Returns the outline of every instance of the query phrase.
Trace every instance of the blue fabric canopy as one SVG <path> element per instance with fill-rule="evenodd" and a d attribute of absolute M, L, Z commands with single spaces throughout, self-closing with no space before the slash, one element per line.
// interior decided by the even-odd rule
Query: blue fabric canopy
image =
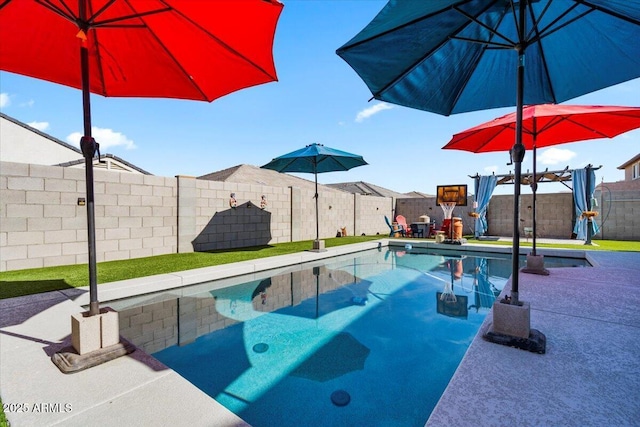
<path fill-rule="evenodd" d="M 527 1 L 524 40 L 520 41 L 517 31 L 517 1 L 473 0 L 441 0 L 435 1 L 391 0 L 362 31 L 336 51 L 358 73 L 376 99 L 444 115 L 516 105 L 516 68 L 519 60 L 514 48 L 522 46 L 525 54 L 524 105 L 558 103 L 640 76 L 640 0 L 552 0 Z"/>
<path fill-rule="evenodd" d="M 368 164 L 362 156 L 327 147 L 321 144 L 313 143 L 301 149 L 283 155 L 273 159 L 272 161 L 262 166 L 262 168 L 273 170 L 280 172 L 296 172 L 313 173 L 315 178 L 315 194 L 316 226 L 316 241 L 319 240 L 318 186 L 317 175 L 319 173 L 338 171 L 346 171 L 350 169 Z"/>
<path fill-rule="evenodd" d="M 516 139 L 512 151 L 515 183 L 514 192 L 513 239 L 511 304 L 519 304 L 519 211 L 521 166 L 526 151 L 522 141 L 522 111 L 524 105 L 559 103 L 584 94 L 640 77 L 640 0 L 434 0 L 428 1 L 390 0 L 377 16 L 359 33 L 336 51 L 365 81 L 375 99 L 445 115 L 516 105 Z"/>
<path fill-rule="evenodd" d="M 261 167 L 281 172 L 291 172 L 320 173 L 338 171 L 346 171 L 352 168 L 368 164 L 362 156 L 327 147 L 321 144 L 314 143 L 305 147 L 287 154 L 278 157 Z"/>
<path fill-rule="evenodd" d="M 573 196 L 575 205 L 576 221 L 573 232 L 576 234 L 577 239 L 583 240 L 587 239 L 587 235 L 588 219 L 581 214 L 588 210 L 587 200 L 592 200 L 595 189 L 595 171 L 589 167 L 584 169 L 575 170 L 572 172 L 573 190 Z M 591 221 L 592 227 L 592 235 L 596 234 L 600 231 L 596 221 Z"/>
<path fill-rule="evenodd" d="M 480 216 L 475 219 L 475 237 L 477 238 L 485 233 L 488 227 L 486 216 L 487 208 L 493 192 L 497 184 L 497 178 L 494 174 L 489 176 L 481 176 L 476 181 L 476 200 L 477 206 L 475 210 Z"/>

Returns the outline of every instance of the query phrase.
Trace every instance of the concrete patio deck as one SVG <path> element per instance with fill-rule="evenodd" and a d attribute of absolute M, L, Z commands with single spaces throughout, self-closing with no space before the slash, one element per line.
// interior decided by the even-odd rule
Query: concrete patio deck
<path fill-rule="evenodd" d="M 552 269 L 549 276 L 520 274 L 520 298 L 531 303 L 531 326 L 547 336 L 547 354 L 541 355 L 486 342 L 480 337 L 492 320 L 488 316 L 428 421 L 426 426 L 507 425 L 556 426 L 560 425 L 627 426 L 640 425 L 640 283 L 640 253 L 592 252 L 586 256 L 595 268 Z M 52 354 L 69 344 L 70 318 L 87 299 L 83 291 L 71 290 L 0 300 L 0 394 L 11 426 L 163 425 L 190 426 L 241 426 L 247 424 L 174 372 L 140 350 L 102 365 L 70 375 L 62 374 L 49 358 Z M 127 292 L 148 292 L 158 286 L 182 286 L 204 280 L 274 268 L 377 246 L 377 241 L 348 247 L 330 248 L 327 252 L 290 255 L 269 259 L 104 285 L 99 286 L 100 295 L 121 297 Z M 463 245 L 470 250 L 499 250 L 494 246 Z M 414 246 L 424 245 L 416 240 Z"/>

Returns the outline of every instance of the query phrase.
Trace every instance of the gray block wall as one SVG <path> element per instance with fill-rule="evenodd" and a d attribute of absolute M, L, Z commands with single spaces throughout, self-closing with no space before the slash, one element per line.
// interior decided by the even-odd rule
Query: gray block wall
<path fill-rule="evenodd" d="M 638 191 L 626 190 L 613 192 L 607 191 L 596 191 L 593 196 L 597 201 L 598 205 L 592 209 L 600 213 L 596 219 L 601 231 L 597 238 L 616 240 L 625 240 L 640 241 L 640 195 Z"/>
<path fill-rule="evenodd" d="M 316 239 L 315 192 L 291 187 L 278 187 L 199 180 L 188 175 L 171 178 L 94 170 L 96 232 L 96 257 L 98 262 L 135 258 L 172 253 L 224 249 Z M 86 208 L 77 202 L 86 197 L 85 175 L 82 169 L 0 162 L 0 271 L 87 263 L 87 227 Z M 384 214 L 390 215 L 393 199 L 358 195 L 359 208 L 356 212 L 356 198 L 353 194 L 319 191 L 320 239 L 334 237 L 338 229 L 346 227 L 348 235 L 353 235 L 357 226 L 358 233 L 374 234 L 385 231 Z M 237 208 L 231 208 L 229 202 L 231 192 L 236 194 Z M 261 210 L 261 199 L 263 194 L 268 202 Z"/>
<path fill-rule="evenodd" d="M 87 263 L 87 230 L 86 207 L 79 204 L 79 199 L 86 199 L 84 169 L 0 162 L 0 271 L 83 263 Z M 94 178 L 97 258 L 98 262 L 158 255 L 176 252 L 176 179 L 153 176 L 121 173 L 95 169 Z"/>
<path fill-rule="evenodd" d="M 199 180 L 188 176 L 164 177 L 95 170 L 96 257 L 98 262 L 135 258 L 173 253 L 214 250 L 316 239 L 315 192 L 293 187 L 278 187 Z M 87 263 L 87 229 L 86 208 L 77 202 L 86 197 L 84 169 L 80 169 L 6 162 L 0 162 L 0 271 Z M 345 227 L 348 235 L 389 235 L 383 216 L 393 217 L 401 213 L 411 224 L 425 214 L 440 225 L 444 216 L 434 197 L 398 199 L 320 191 L 318 202 L 320 239 L 334 237 L 339 229 Z M 603 231 L 593 239 L 640 240 L 640 196 L 637 191 L 622 191 L 605 198 L 596 209 L 602 213 L 597 219 Z M 573 228 L 573 202 L 571 193 L 538 194 L 538 237 L 569 238 Z M 488 210 L 489 235 L 511 236 L 513 212 L 512 195 L 500 195 L 492 197 Z M 454 208 L 454 215 L 462 218 L 465 234 L 473 234 L 474 220 L 467 214 L 473 210 L 473 198 L 469 197 L 468 206 Z M 531 195 L 523 195 L 520 202 L 521 231 L 531 224 Z M 237 208 L 229 207 L 230 193 L 236 193 Z M 265 209 L 260 208 L 262 194 L 267 198 Z"/>

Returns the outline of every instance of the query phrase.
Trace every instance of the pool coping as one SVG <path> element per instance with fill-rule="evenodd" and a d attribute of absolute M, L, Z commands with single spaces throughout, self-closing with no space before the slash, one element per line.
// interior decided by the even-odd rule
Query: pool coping
<path fill-rule="evenodd" d="M 7 418 L 14 426 L 49 425 L 82 426 L 103 422 L 112 424 L 153 423 L 199 426 L 248 425 L 242 420 L 152 357 L 141 351 L 72 375 L 63 375 L 50 360 L 51 355 L 69 343 L 70 316 L 82 310 L 81 305 L 88 303 L 87 289 L 71 289 L 0 301 L 0 394 L 5 405 L 27 404 L 27 412 L 7 412 Z M 533 356 L 523 351 L 484 342 L 479 334 L 474 340 L 428 421 L 429 426 L 474 424 L 491 425 L 511 423 L 559 425 L 556 420 L 566 421 L 558 412 L 567 412 L 566 408 L 550 408 L 543 396 L 553 396 L 558 387 L 548 385 L 533 398 L 528 394 L 514 393 L 513 384 L 507 381 L 495 383 L 490 379 L 499 377 L 507 366 L 517 366 L 521 378 L 539 374 L 526 363 Z M 540 248 L 540 254 L 583 257 L 602 271 L 593 275 L 593 269 L 572 269 L 566 278 L 554 270 L 550 276 L 521 275 L 521 295 L 532 293 L 532 328 L 539 325 L 548 338 L 547 355 L 534 355 L 534 361 L 554 361 L 557 353 L 554 322 L 547 319 L 549 315 L 562 316 L 563 324 L 572 318 L 558 309 L 547 310 L 544 288 L 561 276 L 563 282 L 579 283 L 588 280 L 601 284 L 607 282 L 606 274 L 619 272 L 631 283 L 623 288 L 628 298 L 617 305 L 615 313 L 625 315 L 625 323 L 606 318 L 593 320 L 598 325 L 617 325 L 624 328 L 625 348 L 617 342 L 618 354 L 609 355 L 611 363 L 623 365 L 630 379 L 613 382 L 608 376 L 596 381 L 596 385 L 606 382 L 640 396 L 638 363 L 633 364 L 640 349 L 637 308 L 640 297 L 640 253 L 589 252 L 582 250 Z M 206 281 L 284 267 L 378 247 L 378 241 L 382 245 L 425 247 L 448 249 L 449 245 L 437 244 L 429 241 L 382 239 L 375 241 L 329 248 L 324 253 L 307 252 L 100 285 L 98 289 L 101 302 L 124 298 L 133 293 L 137 295 L 182 287 Z M 619 399 L 607 399 L 608 410 L 618 410 L 618 414 L 640 413 L 637 404 L 610 392 Z M 450 248 L 457 250 L 510 253 L 510 246 L 467 244 Z M 36 404 L 55 405 L 50 412 L 35 412 Z M 575 374 L 570 360 L 561 359 L 563 366 Z M 608 294 L 601 289 L 596 301 L 607 301 Z M 494 385 L 489 392 L 493 399 L 486 399 L 486 383 Z M 600 403 L 582 397 L 581 401 L 596 405 Z M 621 419 L 630 425 L 637 417 Z M 491 320 L 489 314 L 483 325 L 485 329 Z M 530 248 L 521 248 L 521 254 L 526 254 Z M 71 404 L 71 411 L 65 411 L 65 404 Z M 603 338 L 613 335 L 609 329 Z M 510 415 L 506 419 L 502 412 L 506 410 Z M 520 407 L 527 409 L 518 416 Z M 628 267 L 618 268 L 622 261 Z M 576 301 L 566 307 L 577 306 Z M 486 367 L 488 359 L 494 363 Z"/>
<path fill-rule="evenodd" d="M 380 245 L 384 247 L 388 246 L 403 247 L 408 244 L 414 247 L 456 251 L 472 251 L 482 248 L 480 252 L 505 254 L 510 253 L 511 247 L 494 245 L 476 244 L 455 245 L 436 243 L 427 240 L 385 239 L 327 248 L 325 252 L 318 252 L 308 251 L 221 265 L 131 279 L 102 284 L 98 287 L 99 300 L 102 305 L 111 301 L 151 293 L 173 290 L 210 281 L 226 279 L 311 262 L 376 248 Z M 563 249 L 541 248 L 536 251 L 542 255 L 586 259 L 593 265 L 595 261 L 591 260 L 587 251 L 576 249 Z M 88 306 L 89 302 L 88 286 L 60 291 L 70 299 L 82 306 Z M 529 248 L 520 248 L 520 255 L 527 255 Z"/>

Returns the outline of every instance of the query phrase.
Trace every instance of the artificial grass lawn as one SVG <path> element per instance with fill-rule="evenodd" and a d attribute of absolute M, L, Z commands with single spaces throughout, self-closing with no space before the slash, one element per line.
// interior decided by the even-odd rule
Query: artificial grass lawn
<path fill-rule="evenodd" d="M 636 241 L 625 241 L 603 240 L 593 240 L 594 245 L 568 244 L 558 244 L 536 243 L 536 248 L 564 248 L 580 250 L 594 250 L 620 252 L 640 252 L 640 242 Z M 513 244 L 509 241 L 498 241 L 478 240 L 471 238 L 467 238 L 470 243 L 492 244 L 495 245 L 510 246 Z M 531 239 L 527 242 L 520 242 L 520 247 L 532 247 Z"/>
<path fill-rule="evenodd" d="M 306 251 L 312 247 L 312 241 L 303 241 L 255 247 L 223 250 L 203 253 L 170 254 L 144 258 L 98 263 L 98 284 L 128 279 L 148 276 L 261 258 Z M 86 264 L 51 267 L 4 272 L 0 273 L 0 299 L 28 295 L 50 291 L 86 286 L 88 285 L 88 270 Z M 541 248 L 567 248 L 579 250 L 640 251 L 640 242 L 600 240 L 594 240 L 595 246 L 567 244 L 536 244 Z M 387 236 L 352 236 L 348 237 L 324 239 L 326 247 L 337 246 L 379 239 Z M 479 241 L 469 238 L 470 243 L 505 245 L 510 246 L 512 242 L 488 241 Z M 531 242 L 521 242 L 521 246 L 531 246 Z"/>
<path fill-rule="evenodd" d="M 137 259 L 103 262 L 97 264 L 97 280 L 98 284 L 128 279 L 168 273 L 255 259 L 300 252 L 310 249 L 313 241 L 302 241 L 254 247 L 222 250 L 208 252 L 204 252 L 162 255 Z M 86 264 L 19 270 L 0 273 L 0 299 L 78 287 L 88 286 L 88 269 Z M 325 247 L 331 247 L 379 239 L 386 236 L 350 236 L 346 237 L 325 239 Z"/>
<path fill-rule="evenodd" d="M 2 400 L 0 397 L 0 427 L 8 427 L 9 425 L 4 412 L 2 405 Z"/>

